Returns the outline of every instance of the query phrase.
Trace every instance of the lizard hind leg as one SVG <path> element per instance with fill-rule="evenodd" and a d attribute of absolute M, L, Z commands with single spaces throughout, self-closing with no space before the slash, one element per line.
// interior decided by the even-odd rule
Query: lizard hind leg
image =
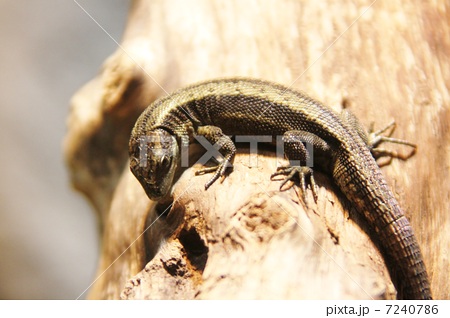
<path fill-rule="evenodd" d="M 383 157 L 389 157 L 389 160 L 385 163 L 381 165 L 389 164 L 393 158 L 404 160 L 408 159 L 416 153 L 417 145 L 412 143 L 405 140 L 394 138 L 391 137 L 395 129 L 396 125 L 395 120 L 390 123 L 380 130 L 374 131 L 372 127 L 369 131 L 368 140 L 372 155 L 376 159 Z M 404 145 L 412 148 L 411 153 L 407 154 L 400 153 L 394 150 L 387 149 L 379 147 L 383 142 Z M 385 137 L 383 134 L 388 131 Z"/>
<path fill-rule="evenodd" d="M 357 133 L 365 143 L 370 150 L 372 155 L 376 160 L 382 157 L 387 157 L 390 159 L 378 165 L 383 166 L 388 164 L 395 158 L 405 160 L 414 155 L 417 147 L 415 144 L 407 141 L 391 137 L 395 130 L 396 126 L 395 120 L 393 121 L 381 129 L 374 131 L 373 126 L 373 122 L 368 131 L 366 130 L 357 118 L 351 111 L 345 109 L 340 113 L 340 117 L 343 123 L 349 128 L 357 132 Z M 403 154 L 396 151 L 379 147 L 384 142 L 404 145 L 412 148 L 412 151 L 408 154 Z M 382 134 L 386 133 L 386 135 Z"/>
<path fill-rule="evenodd" d="M 317 188 L 313 173 L 313 154 L 315 149 L 318 149 L 323 152 L 327 152 L 329 149 L 329 145 L 322 139 L 312 133 L 298 130 L 294 130 L 292 131 L 288 131 L 284 134 L 282 139 L 283 143 L 285 156 L 291 163 L 287 166 L 278 167 L 276 172 L 271 175 L 271 179 L 276 176 L 282 175 L 286 176 L 280 186 L 280 191 L 282 191 L 287 182 L 292 181 L 298 176 L 298 179 L 303 201 L 306 202 L 306 192 L 307 184 L 306 180 L 308 177 L 314 199 L 317 203 Z M 289 189 L 295 184 L 293 183 L 283 190 L 287 190 Z"/>

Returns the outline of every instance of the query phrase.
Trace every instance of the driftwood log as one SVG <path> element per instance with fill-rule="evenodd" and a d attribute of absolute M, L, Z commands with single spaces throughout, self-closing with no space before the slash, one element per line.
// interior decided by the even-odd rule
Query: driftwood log
<path fill-rule="evenodd" d="M 307 206 L 301 201 L 295 188 L 284 192 L 278 190 L 279 182 L 269 180 L 278 160 L 268 149 L 253 158 L 245 148 L 240 149 L 229 177 L 205 191 L 204 185 L 209 176 L 194 176 L 196 165 L 184 171 L 174 187 L 174 201 L 169 213 L 163 213 L 169 205 L 150 201 L 128 168 L 127 143 L 132 126 L 140 112 L 154 100 L 178 88 L 198 81 L 227 76 L 249 76 L 278 82 L 306 92 L 338 111 L 347 106 L 367 125 L 375 122 L 377 128 L 395 119 L 398 127 L 394 136 L 412 141 L 418 145 L 417 155 L 406 161 L 396 160 L 382 168 L 387 180 L 411 222 L 422 249 L 431 280 L 434 298 L 449 299 L 450 193 L 450 85 L 450 6 L 448 1 L 320 1 L 169 1 L 134 1 L 120 48 L 105 62 L 99 75 L 78 91 L 73 98 L 65 146 L 65 155 L 75 188 L 84 193 L 97 210 L 102 230 L 102 248 L 97 275 L 88 296 L 94 299 L 260 299 L 264 298 L 333 299 L 393 299 L 396 295 L 384 262 L 376 248 L 376 239 L 326 175 L 316 175 L 320 187 L 318 203 L 314 203 L 311 193 L 307 193 Z M 400 147 L 399 152 L 410 150 Z"/>

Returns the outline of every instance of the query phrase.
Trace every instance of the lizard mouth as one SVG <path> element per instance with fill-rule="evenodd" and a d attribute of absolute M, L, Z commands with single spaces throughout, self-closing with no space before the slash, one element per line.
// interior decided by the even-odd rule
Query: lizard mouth
<path fill-rule="evenodd" d="M 162 196 L 162 194 L 160 190 L 154 187 L 150 186 L 149 185 L 146 192 L 149 198 L 153 200 L 157 200 L 161 198 Z"/>

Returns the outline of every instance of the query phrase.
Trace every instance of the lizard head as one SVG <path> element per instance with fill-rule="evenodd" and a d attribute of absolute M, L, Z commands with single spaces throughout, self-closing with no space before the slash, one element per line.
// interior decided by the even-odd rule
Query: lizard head
<path fill-rule="evenodd" d="M 167 131 L 163 129 L 156 129 L 145 135 L 135 138 L 131 137 L 129 145 L 130 167 L 132 172 L 141 184 L 149 198 L 153 200 L 159 200 L 166 196 L 170 191 L 176 170 L 179 153 L 179 149 L 177 141 L 175 137 Z"/>

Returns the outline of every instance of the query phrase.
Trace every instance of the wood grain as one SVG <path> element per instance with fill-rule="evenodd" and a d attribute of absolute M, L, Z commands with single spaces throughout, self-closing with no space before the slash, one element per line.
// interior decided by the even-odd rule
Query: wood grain
<path fill-rule="evenodd" d="M 122 298 L 126 299 L 169 298 L 276 298 L 329 299 L 393 298 L 393 288 L 382 260 L 372 242 L 373 236 L 326 176 L 319 176 L 319 201 L 305 207 L 298 199 L 294 189 L 286 192 L 278 192 L 279 183 L 268 180 L 277 160 L 268 152 L 259 158 L 257 168 L 250 166 L 248 152 L 243 148 L 235 161 L 235 169 L 225 181 L 204 191 L 205 176 L 193 177 L 196 167 L 184 171 L 174 188 L 176 201 L 169 215 L 157 219 L 163 206 L 150 201 L 127 168 L 127 142 L 132 125 L 138 115 L 151 101 L 177 88 L 202 80 L 227 76 L 248 76 L 274 81 L 304 91 L 339 112 L 344 106 L 353 111 L 367 126 L 374 122 L 378 128 L 395 119 L 398 126 L 394 136 L 418 143 L 417 155 L 405 162 L 396 160 L 382 170 L 411 223 L 421 246 L 430 276 L 434 299 L 450 299 L 449 225 L 450 179 L 450 64 L 450 5 L 445 1 L 423 2 L 381 1 L 268 1 L 250 2 L 228 1 L 134 1 L 120 48 L 104 63 L 101 73 L 74 96 L 65 146 L 65 153 L 74 184 L 95 206 L 102 224 L 103 246 L 96 281 L 89 294 L 90 298 Z"/>

